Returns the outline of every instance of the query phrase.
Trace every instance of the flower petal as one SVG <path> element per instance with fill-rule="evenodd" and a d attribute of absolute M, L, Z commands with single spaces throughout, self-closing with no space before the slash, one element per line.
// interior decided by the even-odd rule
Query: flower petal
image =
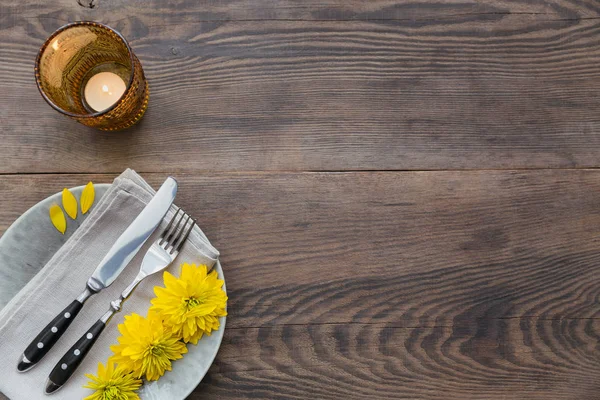
<path fill-rule="evenodd" d="M 86 214 L 94 203 L 95 195 L 95 191 L 93 183 L 89 182 L 85 187 L 81 195 L 80 204 L 81 202 L 81 208 L 82 214 Z"/>
<path fill-rule="evenodd" d="M 77 201 L 75 197 L 68 189 L 64 188 L 62 194 L 62 203 L 64 209 L 71 219 L 77 219 Z"/>
<path fill-rule="evenodd" d="M 63 234 L 65 233 L 66 229 L 66 218 L 63 211 L 59 205 L 54 204 L 50 207 L 49 212 L 50 218 L 52 223 L 57 230 Z"/>

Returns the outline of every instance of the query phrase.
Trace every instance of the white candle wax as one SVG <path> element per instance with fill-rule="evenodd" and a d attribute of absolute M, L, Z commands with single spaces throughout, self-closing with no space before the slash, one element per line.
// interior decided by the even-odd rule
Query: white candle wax
<path fill-rule="evenodd" d="M 85 99 L 88 105 L 94 110 L 98 112 L 106 110 L 118 101 L 126 89 L 126 85 L 122 78 L 111 72 L 100 72 L 90 78 L 85 87 L 84 92 Z"/>

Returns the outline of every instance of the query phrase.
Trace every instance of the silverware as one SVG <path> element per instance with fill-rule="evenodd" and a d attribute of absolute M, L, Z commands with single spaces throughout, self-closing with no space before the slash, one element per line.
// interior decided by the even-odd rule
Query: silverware
<path fill-rule="evenodd" d="M 135 279 L 122 293 L 119 299 L 111 302 L 109 310 L 94 324 L 86 332 L 67 352 L 56 365 L 50 374 L 46 384 L 46 393 L 50 394 L 61 388 L 73 374 L 90 350 L 113 315 L 120 311 L 123 303 L 132 293 L 141 281 L 153 274 L 163 270 L 172 263 L 179 253 L 195 224 L 194 220 L 189 217 L 184 211 L 177 210 L 158 240 L 152 245 L 144 257 L 139 271 Z"/>
<path fill-rule="evenodd" d="M 42 359 L 65 332 L 82 308 L 84 303 L 93 295 L 112 284 L 120 273 L 136 254 L 148 238 L 158 226 L 166 214 L 174 200 L 177 190 L 177 182 L 170 176 L 164 183 L 153 198 L 113 245 L 97 267 L 87 282 L 85 290 L 69 305 L 50 322 L 35 338 L 24 351 L 17 367 L 20 372 L 28 371 Z"/>

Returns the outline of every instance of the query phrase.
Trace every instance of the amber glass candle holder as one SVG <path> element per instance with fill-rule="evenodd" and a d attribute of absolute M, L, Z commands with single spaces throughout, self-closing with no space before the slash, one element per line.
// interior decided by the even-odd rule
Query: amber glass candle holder
<path fill-rule="evenodd" d="M 87 126 L 108 131 L 124 129 L 136 124 L 142 117 L 147 109 L 149 93 L 148 85 L 141 64 L 122 35 L 109 27 L 95 22 L 76 22 L 61 27 L 48 38 L 39 51 L 35 66 L 36 82 L 42 96 L 57 111 Z M 103 82 L 106 77 L 110 79 Z"/>

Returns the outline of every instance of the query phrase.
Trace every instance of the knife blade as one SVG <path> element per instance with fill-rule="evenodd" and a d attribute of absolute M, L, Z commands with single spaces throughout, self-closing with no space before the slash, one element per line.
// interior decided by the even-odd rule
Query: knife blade
<path fill-rule="evenodd" d="M 35 366 L 48 352 L 64 333 L 82 308 L 84 303 L 92 296 L 112 284 L 117 277 L 137 253 L 161 222 L 174 200 L 177 192 L 177 183 L 174 178 L 169 177 L 142 211 L 120 236 L 106 254 L 88 280 L 84 291 L 40 332 L 25 350 L 22 355 L 17 367 L 18 371 L 24 372 Z"/>

